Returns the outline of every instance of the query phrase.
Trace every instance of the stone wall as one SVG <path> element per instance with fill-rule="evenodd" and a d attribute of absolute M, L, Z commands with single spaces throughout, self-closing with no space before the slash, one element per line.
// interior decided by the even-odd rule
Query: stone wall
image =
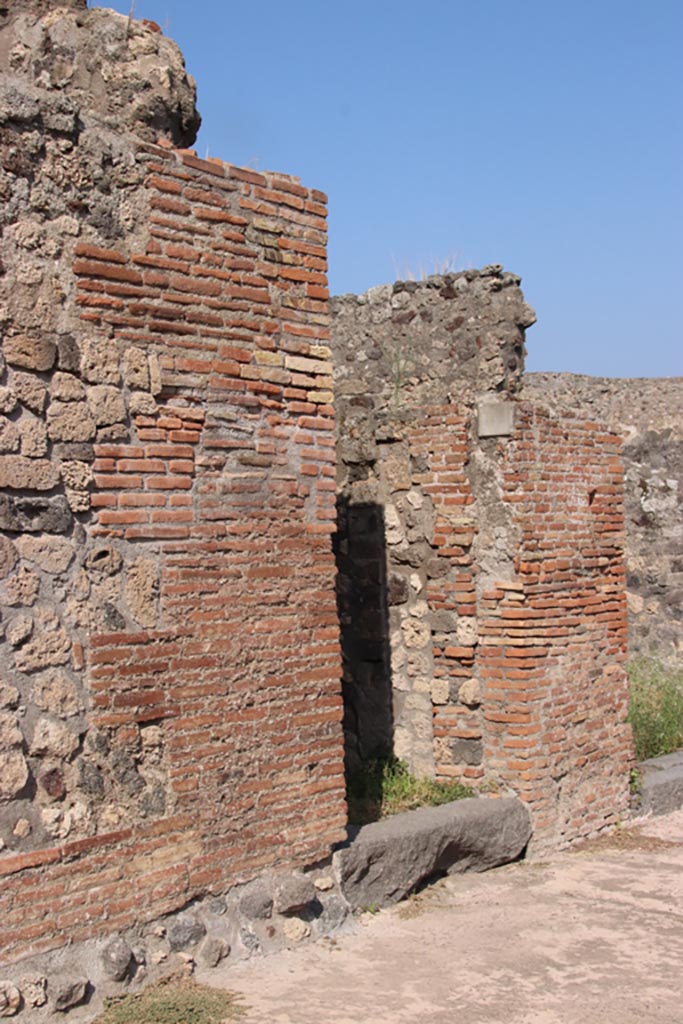
<path fill-rule="evenodd" d="M 0 25 L 0 188 L 3 223 L 0 539 L 3 663 L 0 691 L 0 859 L 3 962 L 128 928 L 280 865 L 318 862 L 345 833 L 339 651 L 331 541 L 335 514 L 334 437 L 326 280 L 326 196 L 284 175 L 254 173 L 174 147 L 191 141 L 198 122 L 193 89 L 178 51 L 154 26 L 73 2 L 70 9 L 31 4 L 13 6 Z"/>
<path fill-rule="evenodd" d="M 0 9 L 0 194 L 2 205 L 0 328 L 0 592 L 3 662 L 0 684 L 0 963 L 13 964 L 53 952 L 61 971 L 75 947 L 97 951 L 100 974 L 112 980 L 108 935 L 126 933 L 122 984 L 209 933 L 209 957 L 235 941 L 244 951 L 330 929 L 346 912 L 321 864 L 345 833 L 342 716 L 349 765 L 391 749 L 420 773 L 464 779 L 480 789 L 517 790 L 533 809 L 537 846 L 563 844 L 612 824 L 626 807 L 630 750 L 626 706 L 622 488 L 618 438 L 586 407 L 575 412 L 522 384 L 525 329 L 535 321 L 515 277 L 496 266 L 389 286 L 333 300 L 334 342 L 330 341 L 326 262 L 326 196 L 294 178 L 197 158 L 195 91 L 178 50 L 153 24 L 71 3 L 26 0 Z M 656 616 L 660 572 L 679 572 L 667 547 L 653 570 L 648 518 L 673 525 L 675 473 L 647 437 L 630 462 L 644 522 L 630 570 L 655 590 L 634 594 Z M 311 874 L 282 882 L 281 868 L 313 866 Z M 340 691 L 342 621 L 344 710 Z M 230 927 L 215 922 L 230 908 Z"/>
<path fill-rule="evenodd" d="M 476 632 L 472 547 L 476 526 L 467 471 L 470 418 L 477 393 L 512 393 L 519 387 L 524 357 L 524 329 L 536 319 L 523 299 L 517 277 L 494 267 L 372 289 L 365 295 L 332 299 L 339 492 L 338 582 L 344 663 L 346 753 L 351 762 L 392 747 L 418 771 L 433 774 L 432 707 L 441 707 L 452 683 L 451 651 L 467 648 L 460 674 L 460 684 L 472 678 L 470 653 Z M 460 760 L 480 759 L 480 742 L 467 733 L 459 739 Z M 438 760 L 441 767 L 452 764 L 451 754 Z M 442 727 L 437 711 L 437 734 Z"/>
<path fill-rule="evenodd" d="M 618 438 L 595 421 L 519 399 L 526 328 L 535 321 L 514 276 L 494 267 L 373 289 L 364 296 L 343 296 L 331 302 L 338 434 L 338 584 L 344 664 L 346 758 L 350 765 L 389 750 L 407 761 L 417 773 L 462 779 L 479 788 L 514 788 L 533 808 L 536 846 L 563 844 L 612 824 L 627 807 L 631 736 L 625 723 L 627 696 L 621 467 Z"/>
<path fill-rule="evenodd" d="M 681 664 L 683 652 L 683 378 L 649 379 L 619 379 L 595 378 L 571 374 L 532 374 L 524 377 L 524 394 L 560 408 L 574 409 L 581 414 L 601 419 L 624 438 L 623 450 L 625 493 L 627 592 L 629 611 L 629 643 L 631 655 L 648 655 Z"/>

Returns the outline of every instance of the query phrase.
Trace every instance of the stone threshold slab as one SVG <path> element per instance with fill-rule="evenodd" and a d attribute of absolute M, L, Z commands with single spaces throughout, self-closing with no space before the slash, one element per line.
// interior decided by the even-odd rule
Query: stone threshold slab
<path fill-rule="evenodd" d="M 532 834 L 530 817 L 526 806 L 516 797 L 504 798 L 477 797 L 457 801 L 437 807 L 428 807 L 406 812 L 363 826 L 349 842 L 334 853 L 333 864 L 342 893 L 353 909 L 380 907 L 398 902 L 431 880 L 445 875 L 470 871 L 481 872 L 517 859 L 522 855 Z"/>

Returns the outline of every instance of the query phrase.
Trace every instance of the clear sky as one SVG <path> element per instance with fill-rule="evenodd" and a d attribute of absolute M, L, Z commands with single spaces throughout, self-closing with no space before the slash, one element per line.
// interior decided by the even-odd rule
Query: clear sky
<path fill-rule="evenodd" d="M 335 294 L 454 266 L 457 270 L 498 262 L 522 276 L 525 294 L 539 320 L 528 333 L 528 369 L 559 370 L 614 376 L 683 375 L 682 195 L 683 3 L 679 0 L 438 0 L 343 0 L 194 0 L 135 0 L 134 16 L 154 20 L 179 43 L 197 83 L 203 125 L 196 145 L 199 155 L 218 156 L 233 163 L 299 175 L 304 184 L 329 193 L 330 286 Z M 131 1 L 90 2 L 129 14 Z"/>

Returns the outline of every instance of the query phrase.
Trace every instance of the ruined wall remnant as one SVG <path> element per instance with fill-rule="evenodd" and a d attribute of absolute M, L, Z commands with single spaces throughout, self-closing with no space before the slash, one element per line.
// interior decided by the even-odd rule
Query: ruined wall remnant
<path fill-rule="evenodd" d="M 346 753 L 350 762 L 392 749 L 422 774 L 449 773 L 456 765 L 466 776 L 479 775 L 482 756 L 479 701 L 474 695 L 473 654 L 477 633 L 472 546 L 477 527 L 469 470 L 469 425 L 478 394 L 514 394 L 523 370 L 525 328 L 534 322 L 534 314 L 524 302 L 517 277 L 494 267 L 372 289 L 365 295 L 332 299 L 339 492 L 338 583 L 344 663 Z M 455 723 L 447 708 L 459 703 L 459 688 L 469 691 L 468 702 L 459 704 L 467 721 Z M 373 558 L 360 557 L 360 548 L 373 550 Z"/>
<path fill-rule="evenodd" d="M 628 710 L 628 685 L 625 669 L 627 634 L 623 549 L 624 539 L 622 469 L 619 438 L 597 423 L 572 414 L 560 416 L 536 402 L 522 402 L 518 408 L 516 428 L 508 443 L 500 440 L 489 454 L 501 475 L 499 500 L 507 512 L 514 539 L 512 568 L 498 582 L 482 573 L 479 605 L 480 631 L 476 662 L 482 689 L 484 758 L 488 771 L 514 788 L 532 809 L 537 835 L 557 846 L 618 821 L 628 808 L 628 773 L 631 756 L 630 728 L 625 723 Z M 495 512 L 495 503 L 480 508 L 484 522 Z M 478 560 L 484 567 L 487 553 L 482 550 Z"/>
<path fill-rule="evenodd" d="M 347 911 L 321 864 L 345 833 L 343 753 L 350 766 L 391 749 L 420 773 L 521 793 L 533 811 L 537 844 L 556 845 L 600 831 L 627 807 L 630 746 L 626 709 L 622 480 L 619 440 L 589 409 L 569 410 L 521 390 L 525 329 L 535 321 L 515 277 L 497 266 L 384 287 L 334 300 L 331 333 L 326 274 L 326 196 L 292 178 L 199 159 L 190 146 L 200 122 L 180 51 L 155 26 L 84 5 L 25 0 L 0 9 L 0 272 L 0 588 L 2 659 L 0 698 L 0 963 L 14 965 L 53 951 L 58 972 L 68 973 L 70 951 L 85 942 L 107 983 L 125 984 L 153 953 L 158 963 L 190 946 L 216 963 L 233 942 L 244 952 L 330 930 Z M 667 519 L 675 474 L 646 449 L 629 464 L 639 482 L 642 536 L 630 574 L 645 572 L 647 515 Z M 89 989 L 83 978 L 48 997 L 60 1010 Z M 46 1004 L 41 978 L 21 988 L 27 1009 Z M 312 870 L 282 880 L 292 865 Z"/>
<path fill-rule="evenodd" d="M 626 625 L 624 596 L 622 496 L 618 438 L 593 420 L 549 412 L 540 402 L 519 401 L 526 328 L 535 321 L 514 276 L 494 267 L 373 289 L 364 296 L 343 296 L 331 302 L 338 440 L 338 585 L 344 666 L 346 757 L 351 764 L 390 747 L 419 773 L 461 778 L 478 786 L 512 786 L 534 810 L 536 842 L 564 843 L 608 825 L 626 807 L 630 738 L 626 724 Z M 353 613 L 359 593 L 371 607 Z M 354 534 L 354 521 L 366 524 L 361 538 Z M 364 633 L 369 620 L 372 644 Z"/>
<path fill-rule="evenodd" d="M 327 304 L 325 196 L 284 175 L 253 173 L 173 147 L 192 141 L 198 122 L 192 85 L 177 48 L 150 25 L 77 3 L 13 5 L 0 26 L 0 194 L 3 202 L 0 395 L 0 591 L 3 649 L 0 688 L 0 944 L 2 963 L 130 927 L 280 864 L 306 864 L 324 857 L 344 832 L 339 649 L 330 536 L 334 527 L 334 436 Z"/>
<path fill-rule="evenodd" d="M 571 374 L 532 373 L 524 378 L 524 394 L 560 408 L 574 409 L 582 415 L 598 418 L 623 437 L 626 532 L 626 559 L 630 654 L 652 656 L 676 663 L 683 661 L 683 378 L 647 379 L 621 379 L 595 378 Z"/>
<path fill-rule="evenodd" d="M 524 303 L 517 278 L 497 267 L 372 289 L 365 295 L 332 299 L 340 511 L 337 547 L 339 593 L 344 658 L 345 720 L 347 760 L 363 759 L 393 747 L 397 755 L 408 759 L 415 770 L 432 775 L 436 757 L 432 734 L 433 708 L 442 709 L 460 686 L 472 680 L 471 661 L 476 625 L 471 544 L 477 527 L 466 465 L 468 460 L 468 424 L 477 394 L 512 394 L 518 388 L 524 361 L 524 329 L 534 322 L 533 312 Z M 461 727 L 458 737 L 452 737 L 461 756 L 455 760 L 477 766 L 481 757 L 481 734 Z M 458 671 L 444 652 L 458 649 L 463 656 Z M 448 724 L 438 709 L 436 733 L 448 733 Z M 439 768 L 451 767 L 454 758 L 436 752 Z"/>
<path fill-rule="evenodd" d="M 2 35 L 0 57 L 3 80 L 3 121 L 20 128 L 26 142 L 42 142 L 30 132 L 41 127 L 62 137 L 62 146 L 44 138 L 47 154 L 72 152 L 65 143 L 75 133 L 87 137 L 88 146 L 78 156 L 92 155 L 95 164 L 105 160 L 116 165 L 116 151 L 125 149 L 124 135 L 129 131 L 153 143 L 163 136 L 178 145 L 192 145 L 201 121 L 196 106 L 196 86 L 186 71 L 183 56 L 174 41 L 165 38 L 154 23 L 135 20 L 102 8 L 87 10 L 86 0 L 13 0 L 0 16 Z M 68 158 L 59 183 L 68 189 L 86 185 L 83 175 L 92 170 L 92 161 L 82 164 L 79 175 L 70 176 Z"/>

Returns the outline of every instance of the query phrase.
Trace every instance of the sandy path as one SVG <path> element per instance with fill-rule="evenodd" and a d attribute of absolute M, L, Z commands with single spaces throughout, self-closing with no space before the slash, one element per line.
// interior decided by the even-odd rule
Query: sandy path
<path fill-rule="evenodd" d="M 249 1009 L 244 1024 L 501 1024 L 676 1024 L 683 1021 L 683 810 L 542 863 L 514 865 L 481 875 L 466 875 L 445 880 L 401 906 L 359 920 L 338 938 L 202 974 L 199 979 L 241 993 Z"/>

